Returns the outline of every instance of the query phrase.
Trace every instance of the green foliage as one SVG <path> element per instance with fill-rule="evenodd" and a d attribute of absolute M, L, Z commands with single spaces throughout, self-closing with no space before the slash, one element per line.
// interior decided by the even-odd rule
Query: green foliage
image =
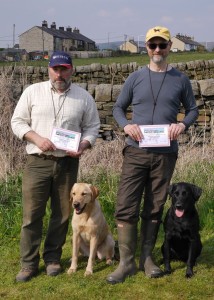
<path fill-rule="evenodd" d="M 125 55 L 112 57 L 94 58 L 74 58 L 73 61 L 74 66 L 80 66 L 89 65 L 93 63 L 100 63 L 106 65 L 108 65 L 114 63 L 119 63 L 123 64 L 133 62 L 135 62 L 141 65 L 147 64 L 149 60 L 148 55 L 144 54 L 143 55 L 139 54 L 128 54 L 130 55 Z M 213 53 L 209 52 L 181 52 L 177 53 L 170 53 L 168 59 L 170 63 L 185 62 L 193 61 L 198 60 L 213 60 Z M 48 61 L 44 60 L 42 61 L 28 61 L 27 60 L 26 65 L 31 66 L 39 66 L 37 67 L 43 66 L 47 67 L 48 65 Z M 15 62 L 0 62 L 0 66 L 7 65 L 23 65 L 23 62 L 13 63 Z"/>
<path fill-rule="evenodd" d="M 184 299 L 191 299 L 195 300 L 204 299 L 211 299 L 214 292 L 214 276 L 213 278 L 214 267 L 213 263 L 214 259 L 213 244 L 214 244 L 213 223 L 213 211 L 213 199 L 214 187 L 209 185 L 213 172 L 213 163 L 204 162 L 203 166 L 199 164 L 188 166 L 181 175 L 180 170 L 181 166 L 178 165 L 173 181 L 193 181 L 198 185 L 203 187 L 203 193 L 200 202 L 199 213 L 203 224 L 201 233 L 203 246 L 203 250 L 201 255 L 195 268 L 195 276 L 190 280 L 185 279 L 185 264 L 180 262 L 172 262 L 173 273 L 169 276 L 157 279 L 150 279 L 146 278 L 143 272 L 138 272 L 137 275 L 127 279 L 124 284 L 112 285 L 107 284 L 105 279 L 110 272 L 114 271 L 117 266 L 118 262 L 115 262 L 113 266 L 106 266 L 105 261 L 96 261 L 93 275 L 89 277 L 84 277 L 84 272 L 87 262 L 84 258 L 80 259 L 78 272 L 68 277 L 66 272 L 70 265 L 71 249 L 71 226 L 70 226 L 65 245 L 63 249 L 62 264 L 63 270 L 62 274 L 56 277 L 47 277 L 42 259 L 40 263 L 39 276 L 26 283 L 15 283 L 14 279 L 20 268 L 19 261 L 19 239 L 17 235 L 20 230 L 21 224 L 21 175 L 10 178 L 7 183 L 0 184 L 1 200 L 0 206 L 1 226 L 0 230 L 2 241 L 0 248 L 1 253 L 0 260 L 1 267 L 0 272 L 1 281 L 0 284 L 0 298 L 5 299 L 43 299 L 47 300 L 68 299 L 103 299 L 124 300 L 133 299 L 160 300 L 171 299 L 175 300 Z M 99 199 L 107 220 L 116 239 L 117 235 L 114 225 L 114 208 L 119 178 L 119 175 L 104 168 L 96 169 L 96 176 L 82 177 L 81 181 L 85 180 L 97 186 L 100 190 Z M 160 248 L 163 238 L 163 231 L 162 226 L 154 253 L 156 259 L 160 264 L 161 258 Z M 44 233 L 46 230 L 50 209 L 48 205 L 47 212 L 47 216 L 43 223 L 45 224 Z M 136 260 L 138 264 L 139 250 L 138 250 Z M 210 222 L 207 216 L 210 209 Z M 206 211 L 201 213 L 201 207 Z M 207 226 L 207 220 L 212 226 Z"/>
<path fill-rule="evenodd" d="M 0 222 L 1 226 L 0 231 L 0 238 L 7 237 L 16 239 L 16 238 L 20 231 L 21 219 L 21 201 L 22 195 L 21 186 L 21 173 L 16 176 L 9 176 L 7 181 L 0 184 Z"/>
<path fill-rule="evenodd" d="M 98 185 L 100 191 L 99 200 L 101 204 L 104 215 L 105 214 L 107 222 L 109 225 L 111 230 L 114 231 L 115 229 L 115 221 L 114 217 L 116 198 L 118 182 L 119 178 L 118 175 L 111 175 L 105 174 L 105 172 L 104 171 L 101 177 L 100 175 L 100 179 Z"/>

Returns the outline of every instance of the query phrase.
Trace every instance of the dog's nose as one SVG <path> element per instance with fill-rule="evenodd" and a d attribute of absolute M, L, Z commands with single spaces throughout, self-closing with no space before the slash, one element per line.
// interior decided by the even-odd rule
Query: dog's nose
<path fill-rule="evenodd" d="M 78 202 L 74 202 L 73 205 L 76 210 L 80 205 L 80 203 Z"/>
<path fill-rule="evenodd" d="M 182 203 L 176 203 L 175 207 L 178 209 L 182 209 L 183 207 Z"/>

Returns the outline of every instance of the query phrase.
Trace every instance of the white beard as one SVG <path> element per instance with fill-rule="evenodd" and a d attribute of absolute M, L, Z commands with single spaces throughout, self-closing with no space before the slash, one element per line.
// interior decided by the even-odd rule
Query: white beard
<path fill-rule="evenodd" d="M 159 55 L 154 55 L 156 56 L 152 56 L 152 61 L 156 64 L 160 64 L 165 61 L 165 58 L 163 56 Z"/>

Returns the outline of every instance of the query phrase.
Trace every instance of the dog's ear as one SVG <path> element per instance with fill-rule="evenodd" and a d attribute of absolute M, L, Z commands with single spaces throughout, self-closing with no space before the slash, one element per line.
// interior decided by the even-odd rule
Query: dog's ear
<path fill-rule="evenodd" d="M 94 200 L 98 197 L 99 193 L 99 189 L 96 187 L 92 185 L 90 185 L 90 188 L 92 192 L 92 199 Z"/>
<path fill-rule="evenodd" d="M 176 184 L 171 184 L 168 188 L 168 194 L 172 197 L 175 185 Z"/>
<path fill-rule="evenodd" d="M 71 187 L 70 196 L 69 202 L 72 203 L 73 201 L 73 188 L 75 184 L 74 184 L 72 188 Z"/>
<path fill-rule="evenodd" d="M 69 202 L 72 203 L 73 201 L 72 191 L 71 190 L 70 195 Z"/>
<path fill-rule="evenodd" d="M 193 184 L 191 184 L 191 187 L 192 191 L 195 201 L 199 201 L 198 200 L 200 197 L 202 193 L 202 189 L 199 187 Z"/>

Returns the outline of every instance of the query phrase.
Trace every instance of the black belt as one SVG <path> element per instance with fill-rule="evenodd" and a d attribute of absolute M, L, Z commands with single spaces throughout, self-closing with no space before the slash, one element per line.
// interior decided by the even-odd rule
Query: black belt
<path fill-rule="evenodd" d="M 52 155 L 38 154 L 34 153 L 36 154 L 30 154 L 33 156 L 44 159 L 45 160 L 50 160 L 57 161 L 70 157 L 68 156 L 59 157 Z"/>

